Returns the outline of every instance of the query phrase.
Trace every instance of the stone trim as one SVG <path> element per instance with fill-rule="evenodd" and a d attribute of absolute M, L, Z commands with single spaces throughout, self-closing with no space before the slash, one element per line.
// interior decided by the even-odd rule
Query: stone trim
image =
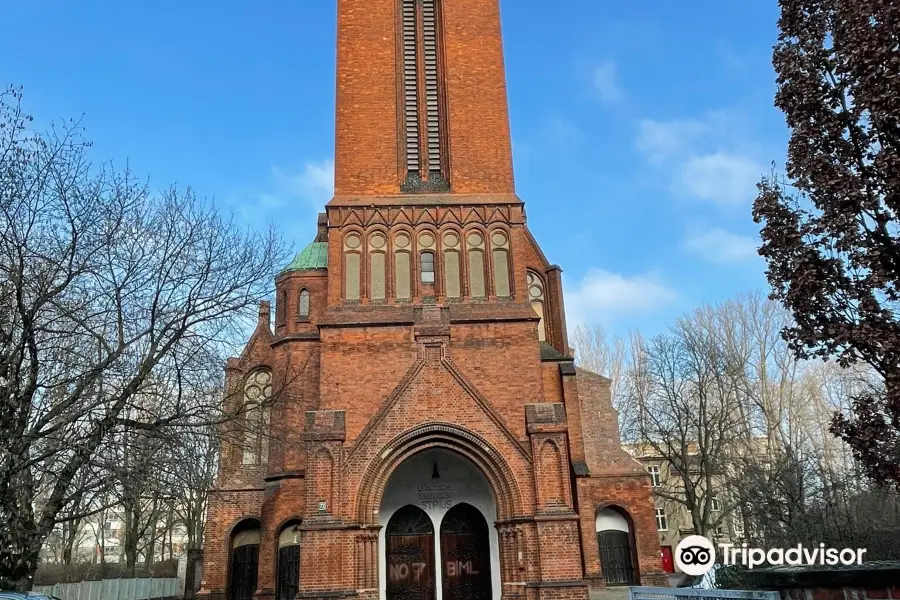
<path fill-rule="evenodd" d="M 320 336 L 317 330 L 314 332 L 305 332 L 280 336 L 270 344 L 273 348 L 290 341 L 320 341 Z M 308 318 L 296 321 L 299 323 L 306 323 L 310 322 Z"/>
<path fill-rule="evenodd" d="M 372 524 L 389 478 L 393 471 L 409 457 L 430 448 L 443 448 L 451 450 L 472 462 L 483 474 L 494 492 L 499 521 L 511 515 L 522 514 L 522 501 L 517 482 L 509 466 L 501 454 L 488 442 L 476 434 L 450 423 L 434 423 L 423 425 L 399 435 L 385 446 L 371 462 L 362 477 L 359 488 L 357 514 L 360 523 Z"/>
<path fill-rule="evenodd" d="M 305 470 L 298 470 L 296 471 L 289 471 L 270 475 L 264 478 L 264 481 L 268 483 L 273 482 L 290 479 L 301 479 L 305 478 Z"/>
<path fill-rule="evenodd" d="M 583 580 L 566 580 L 564 581 L 529 582 L 524 583 L 526 588 L 587 588 L 587 583 Z"/>

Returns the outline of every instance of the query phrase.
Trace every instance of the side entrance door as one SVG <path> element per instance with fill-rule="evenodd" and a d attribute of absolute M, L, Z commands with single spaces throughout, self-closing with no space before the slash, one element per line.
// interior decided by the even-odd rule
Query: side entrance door
<path fill-rule="evenodd" d="M 255 544 L 247 544 L 233 549 L 231 575 L 231 600 L 252 600 L 257 586 L 258 562 L 258 554 L 259 546 Z"/>
<path fill-rule="evenodd" d="M 608 585 L 631 585 L 635 584 L 635 578 L 630 537 L 628 532 L 616 530 L 605 530 L 597 533 L 600 556 L 601 568 Z"/>
<path fill-rule="evenodd" d="M 671 546 L 661 546 L 661 555 L 663 570 L 668 573 L 675 573 L 673 554 Z"/>

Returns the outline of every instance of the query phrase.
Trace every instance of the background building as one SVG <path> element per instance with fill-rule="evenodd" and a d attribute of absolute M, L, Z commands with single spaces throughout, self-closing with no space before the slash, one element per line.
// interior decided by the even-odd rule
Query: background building
<path fill-rule="evenodd" d="M 674 561 L 674 551 L 681 540 L 690 535 L 703 535 L 715 543 L 728 543 L 742 538 L 741 521 L 730 508 L 728 484 L 735 478 L 720 476 L 713 477 L 712 489 L 701 488 L 694 503 L 686 501 L 684 478 L 662 454 L 654 450 L 652 446 L 644 444 L 624 444 L 624 448 L 642 463 L 650 476 L 653 495 L 656 528 L 659 536 L 660 553 L 663 569 L 669 573 L 679 572 Z M 699 531 L 690 507 L 696 503 L 702 531 Z M 689 444 L 685 454 L 689 457 L 698 457 L 696 445 Z M 688 478 L 701 474 L 698 469 L 688 471 Z"/>

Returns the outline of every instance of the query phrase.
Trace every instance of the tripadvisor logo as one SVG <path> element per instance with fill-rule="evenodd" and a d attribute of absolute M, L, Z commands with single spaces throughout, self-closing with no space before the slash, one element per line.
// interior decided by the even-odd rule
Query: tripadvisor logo
<path fill-rule="evenodd" d="M 683 572 L 689 575 L 696 576 L 703 575 L 709 571 L 715 562 L 715 549 L 713 543 L 709 541 L 706 537 L 695 535 L 684 538 L 678 545 L 675 554 L 675 558 L 676 566 Z"/>
<path fill-rule="evenodd" d="M 782 565 L 861 565 L 867 549 L 846 549 L 826 548 L 824 542 L 815 547 L 805 547 L 801 544 L 790 548 L 774 548 L 767 550 L 759 548 L 750 548 L 746 543 L 739 546 L 729 543 L 722 543 L 718 545 L 721 552 L 722 564 L 728 566 L 741 564 L 749 569 L 763 565 L 777 566 Z M 716 551 L 712 542 L 703 536 L 692 535 L 685 538 L 678 544 L 675 554 L 675 561 L 678 568 L 687 575 L 698 576 L 706 574 L 716 562 Z"/>

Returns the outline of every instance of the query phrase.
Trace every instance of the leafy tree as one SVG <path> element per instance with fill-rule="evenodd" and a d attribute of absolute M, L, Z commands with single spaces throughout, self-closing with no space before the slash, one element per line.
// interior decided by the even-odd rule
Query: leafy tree
<path fill-rule="evenodd" d="M 879 376 L 879 383 L 856 392 L 849 413 L 836 415 L 831 430 L 847 442 L 872 478 L 887 485 L 900 485 L 900 241 L 900 3 L 894 0 L 780 0 L 779 38 L 772 57 L 778 83 L 775 105 L 784 112 L 791 133 L 785 178 L 769 177 L 762 181 L 753 210 L 754 221 L 762 224 L 760 253 L 768 263 L 767 276 L 775 297 L 790 310 L 795 321 L 782 331 L 798 357 L 836 360 L 843 366 L 867 363 Z"/>

